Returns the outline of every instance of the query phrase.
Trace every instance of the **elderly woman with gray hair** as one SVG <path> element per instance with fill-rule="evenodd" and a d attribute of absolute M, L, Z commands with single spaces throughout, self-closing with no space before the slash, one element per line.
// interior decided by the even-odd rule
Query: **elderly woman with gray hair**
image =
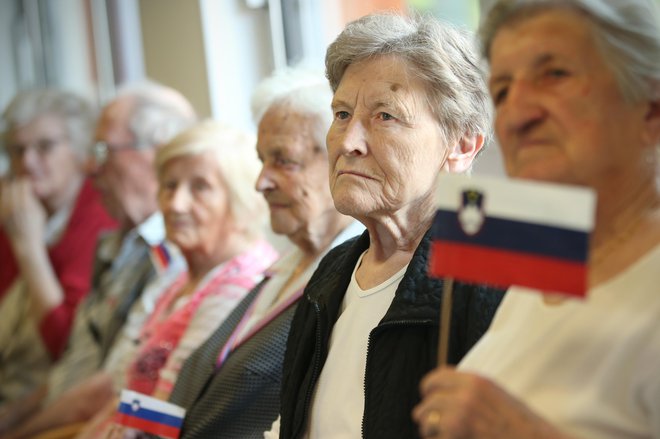
<path fill-rule="evenodd" d="M 368 231 L 336 248 L 326 256 L 308 284 L 292 323 L 284 363 L 280 421 L 265 437 L 299 438 L 354 437 L 377 438 L 413 438 L 418 434 L 409 412 L 419 400 L 418 384 L 423 375 L 436 365 L 442 281 L 427 276 L 427 260 L 430 244 L 429 230 L 435 214 L 434 197 L 436 179 L 441 172 L 465 172 L 483 145 L 489 129 L 490 104 L 476 53 L 467 34 L 429 18 L 410 18 L 393 15 L 369 15 L 350 24 L 329 47 L 326 57 L 326 73 L 334 93 L 332 108 L 334 119 L 327 136 L 331 193 L 337 210 L 362 222 Z M 457 363 L 486 329 L 502 295 L 482 287 L 457 283 L 454 306 L 449 362 Z"/>
<path fill-rule="evenodd" d="M 19 398 L 42 382 L 51 363 L 60 356 L 69 334 L 76 306 L 89 290 L 94 250 L 100 232 L 114 227 L 115 223 L 106 212 L 96 191 L 85 177 L 84 166 L 91 143 L 95 112 L 87 101 L 72 93 L 50 89 L 38 89 L 19 93 L 8 106 L 3 115 L 5 121 L 4 146 L 10 160 L 10 176 L 0 182 L 0 301 L 0 404 Z"/>
<path fill-rule="evenodd" d="M 424 400 L 414 412 L 425 438 L 660 438 L 660 328 L 660 299 L 657 294 L 660 283 L 660 194 L 658 187 L 660 130 L 660 17 L 654 0 L 523 0 L 497 2 L 483 28 L 484 49 L 491 66 L 490 90 L 496 109 L 495 125 L 508 174 L 513 177 L 583 186 L 593 189 L 598 197 L 594 228 L 590 239 L 589 290 L 585 300 L 562 298 L 511 286 L 488 332 L 456 369 L 442 368 L 429 375 L 422 384 Z"/>

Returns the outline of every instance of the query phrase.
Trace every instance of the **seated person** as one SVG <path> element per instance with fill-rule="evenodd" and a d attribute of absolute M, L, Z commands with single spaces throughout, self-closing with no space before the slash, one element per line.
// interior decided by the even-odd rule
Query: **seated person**
<path fill-rule="evenodd" d="M 37 411 L 56 399 L 67 389 L 98 370 L 113 343 L 115 336 L 124 325 L 129 308 L 157 273 L 163 274 L 179 264 L 164 263 L 165 259 L 157 257 L 163 243 L 165 232 L 162 217 L 157 210 L 157 179 L 153 161 L 156 148 L 195 120 L 195 114 L 187 100 L 176 91 L 152 82 L 125 85 L 120 89 L 117 97 L 104 107 L 96 127 L 96 142 L 93 158 L 87 166 L 107 210 L 119 223 L 119 229 L 102 237 L 96 251 L 90 292 L 76 310 L 73 326 L 66 350 L 48 374 L 48 382 L 27 396 L 0 409 L 0 436 L 24 421 L 20 429 L 26 436 L 33 428 L 39 430 L 78 416 L 77 410 L 88 410 L 93 407 L 94 398 L 90 399 L 81 408 L 68 407 L 62 412 L 47 413 Z"/>
<path fill-rule="evenodd" d="M 660 270 L 660 206 L 658 146 L 660 142 L 660 16 L 654 0 L 605 0 L 597 1 L 496 1 L 482 34 L 491 72 L 491 94 L 496 107 L 495 127 L 508 175 L 512 177 L 593 188 L 597 195 L 595 222 L 591 237 L 587 298 L 580 299 L 549 295 L 527 288 L 511 286 L 487 333 L 457 367 L 435 370 L 422 382 L 423 401 L 413 412 L 424 438 L 520 438 L 539 439 L 594 438 L 605 439 L 660 438 L 660 375 L 657 368 L 660 355 Z"/>
<path fill-rule="evenodd" d="M 2 115 L 7 126 L 3 139 L 10 162 L 10 176 L 0 182 L 0 405 L 15 401 L 44 383 L 51 365 L 59 358 L 66 345 L 77 305 L 89 291 L 95 249 L 99 233 L 115 228 L 116 224 L 103 207 L 99 194 L 85 177 L 84 166 L 91 150 L 94 112 L 88 101 L 72 93 L 50 89 L 37 89 L 18 93 Z"/>
<path fill-rule="evenodd" d="M 419 399 L 418 384 L 423 375 L 436 366 L 443 281 L 427 275 L 431 225 L 435 216 L 434 198 L 437 176 L 442 172 L 467 172 L 483 144 L 490 125 L 490 103 L 476 53 L 467 34 L 427 17 L 410 18 L 394 15 L 369 15 L 349 24 L 329 47 L 326 56 L 326 75 L 334 92 L 332 107 L 334 118 L 327 135 L 330 190 L 337 210 L 360 221 L 368 231 L 328 252 L 309 282 L 292 321 L 283 368 L 280 424 L 275 424 L 267 437 L 298 438 L 364 437 L 369 438 L 415 438 L 418 430 L 409 414 Z M 486 330 L 503 293 L 483 287 L 455 282 L 448 362 L 456 364 Z"/>
<path fill-rule="evenodd" d="M 169 400 L 187 410 L 181 435 L 185 439 L 213 437 L 234 438 L 260 437 L 278 415 L 282 363 L 290 322 L 306 284 L 320 260 L 332 247 L 361 232 L 363 226 L 336 212 L 327 183 L 328 178 L 327 155 L 323 140 L 332 119 L 329 106 L 332 95 L 324 76 L 300 69 L 292 69 L 278 73 L 260 83 L 253 96 L 253 113 L 258 124 L 257 150 L 263 166 L 255 186 L 268 203 L 270 210 L 270 223 L 274 232 L 286 236 L 293 245 L 293 250 L 269 268 L 266 280 L 257 286 L 202 346 L 186 361 Z"/>
<path fill-rule="evenodd" d="M 259 164 L 253 148 L 253 137 L 216 122 L 205 122 L 189 129 L 158 150 L 156 160 L 159 182 L 159 206 L 164 216 L 168 239 L 178 246 L 188 265 L 188 271 L 180 276 L 159 299 L 154 310 L 141 330 L 137 348 L 126 370 L 126 389 L 167 400 L 183 362 L 212 332 L 255 285 L 262 279 L 264 270 L 273 263 L 277 255 L 273 248 L 263 240 L 266 206 L 252 186 L 259 172 Z M 96 422 L 110 421 L 118 403 L 114 397 Z M 90 423 L 89 430 L 80 437 L 97 437 L 99 433 L 95 423 Z"/>

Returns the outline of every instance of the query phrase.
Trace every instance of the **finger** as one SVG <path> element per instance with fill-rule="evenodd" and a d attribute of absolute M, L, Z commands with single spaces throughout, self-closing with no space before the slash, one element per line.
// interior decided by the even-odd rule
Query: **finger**
<path fill-rule="evenodd" d="M 420 383 L 420 394 L 423 396 L 438 389 L 450 388 L 454 386 L 453 381 L 458 373 L 453 367 L 443 366 L 435 369 L 423 378 Z"/>
<path fill-rule="evenodd" d="M 425 397 L 413 410 L 412 417 L 417 422 L 421 422 L 432 412 L 437 412 L 441 413 L 451 409 L 454 403 L 453 399 L 452 392 L 437 391 Z"/>
<path fill-rule="evenodd" d="M 440 412 L 436 411 L 429 411 L 425 416 L 420 426 L 420 434 L 425 438 L 437 438 L 441 437 L 442 433 L 442 429 L 441 424 L 442 418 Z"/>

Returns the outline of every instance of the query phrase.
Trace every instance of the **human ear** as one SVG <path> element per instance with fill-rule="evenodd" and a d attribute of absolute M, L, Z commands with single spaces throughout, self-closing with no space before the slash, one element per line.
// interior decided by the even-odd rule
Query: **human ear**
<path fill-rule="evenodd" d="M 447 159 L 447 167 L 450 172 L 460 173 L 468 170 L 471 166 L 474 159 L 483 146 L 485 138 L 482 134 L 467 135 L 467 134 L 460 138 L 457 144 L 452 149 Z"/>
<path fill-rule="evenodd" d="M 647 103 L 646 107 L 645 122 L 645 129 L 643 133 L 643 141 L 650 146 L 654 146 L 654 147 L 660 143 L 660 100 L 655 100 Z"/>

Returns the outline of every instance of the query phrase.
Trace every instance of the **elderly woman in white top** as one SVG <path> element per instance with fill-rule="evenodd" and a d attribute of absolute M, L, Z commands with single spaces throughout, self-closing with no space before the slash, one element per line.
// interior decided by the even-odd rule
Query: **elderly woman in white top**
<path fill-rule="evenodd" d="M 514 287 L 508 292 L 489 331 L 456 369 L 445 368 L 432 373 L 422 384 L 425 401 L 414 411 L 424 437 L 459 438 L 660 438 L 660 329 L 660 300 L 657 293 L 660 280 L 660 200 L 657 146 L 660 142 L 660 19 L 653 0 L 498 1 L 483 29 L 484 48 L 491 65 L 490 90 L 497 112 L 495 125 L 509 176 L 590 187 L 599 195 L 591 244 L 587 300 L 561 299 Z"/>

